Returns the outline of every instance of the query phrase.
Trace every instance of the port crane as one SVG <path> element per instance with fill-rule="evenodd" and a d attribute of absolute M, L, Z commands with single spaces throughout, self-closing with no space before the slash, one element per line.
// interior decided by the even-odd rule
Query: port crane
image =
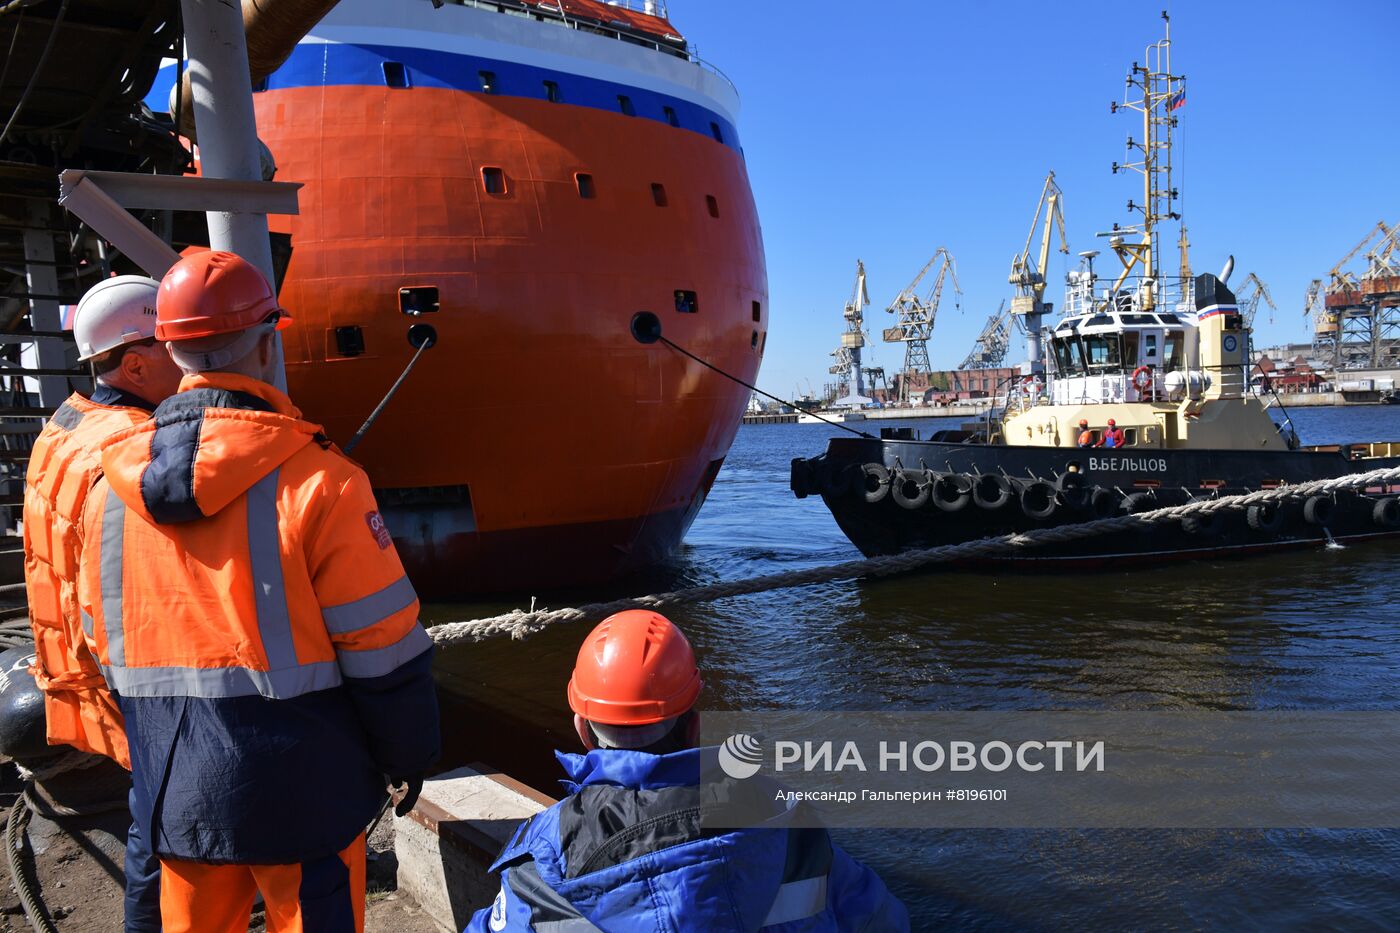
<path fill-rule="evenodd" d="M 1027 360 L 1031 373 L 1040 373 L 1043 368 L 1040 340 L 1041 322 L 1052 306 L 1043 301 L 1047 280 L 1050 246 L 1053 234 L 1058 230 L 1061 254 L 1068 252 L 1063 209 L 1063 193 L 1056 182 L 1054 171 L 1049 171 L 1046 177 L 1022 252 L 1013 257 L 1008 280 L 1015 288 L 1010 312 L 1013 318 L 1019 318 L 1028 337 Z M 1031 256 L 1037 228 L 1042 230 L 1038 253 L 1033 264 Z"/>
<path fill-rule="evenodd" d="M 1400 355 L 1400 282 L 1387 272 L 1398 225 L 1392 226 L 1381 220 L 1329 270 L 1323 293 L 1324 313 L 1315 319 L 1315 348 L 1321 343 L 1332 352 L 1325 359 L 1336 370 L 1392 366 Z M 1367 269 L 1359 276 L 1347 267 L 1365 249 Z"/>
<path fill-rule="evenodd" d="M 900 402 L 908 401 L 911 380 L 918 374 L 927 374 L 931 369 L 927 345 L 932 333 L 945 282 L 949 276 L 953 285 L 955 306 L 960 308 L 961 290 L 957 278 L 954 258 L 946 247 L 940 246 L 915 277 L 911 283 L 898 293 L 885 311 L 896 315 L 897 324 L 883 331 L 883 341 L 905 344 L 905 354 L 900 384 Z M 922 299 L 919 295 L 919 286 L 941 257 L 942 262 L 938 269 L 933 286 Z"/>
<path fill-rule="evenodd" d="M 1274 323 L 1272 312 L 1277 311 L 1277 307 L 1267 286 L 1255 273 L 1251 272 L 1243 281 L 1240 288 L 1236 293 L 1237 303 L 1242 310 L 1246 327 L 1252 329 L 1256 313 L 1261 301 L 1270 308 L 1270 323 Z"/>
<path fill-rule="evenodd" d="M 1009 349 L 1010 329 L 1011 320 L 1007 312 L 1006 302 L 1004 299 L 997 311 L 989 317 L 968 355 L 958 366 L 958 370 L 986 369 L 997 368 L 1002 365 Z"/>
<path fill-rule="evenodd" d="M 858 259 L 855 281 L 852 292 L 843 309 L 845 329 L 841 335 L 839 346 L 831 354 L 835 361 L 828 371 L 837 377 L 834 405 L 854 407 L 862 407 L 871 403 L 872 399 L 864 394 L 864 377 L 868 371 L 862 368 L 862 349 L 868 342 L 863 319 L 864 309 L 869 303 L 865 269 L 862 261 Z"/>

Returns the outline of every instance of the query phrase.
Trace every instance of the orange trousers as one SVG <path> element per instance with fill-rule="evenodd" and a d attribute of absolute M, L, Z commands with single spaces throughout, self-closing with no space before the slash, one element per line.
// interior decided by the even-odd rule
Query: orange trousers
<path fill-rule="evenodd" d="M 269 933 L 363 933 L 364 923 L 366 854 L 363 833 L 350 846 L 335 855 L 303 863 L 283 865 L 212 864 L 161 858 L 160 902 L 163 933 L 246 933 L 256 893 L 261 892 L 266 910 L 266 926 Z"/>

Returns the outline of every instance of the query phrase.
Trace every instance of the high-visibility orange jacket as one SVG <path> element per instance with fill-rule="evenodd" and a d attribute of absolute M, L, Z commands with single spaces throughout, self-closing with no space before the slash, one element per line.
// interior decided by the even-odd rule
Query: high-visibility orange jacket
<path fill-rule="evenodd" d="M 384 526 L 364 472 L 341 454 L 273 386 L 239 375 L 188 376 L 148 422 L 118 434 L 103 445 L 104 478 L 93 491 L 84 517 L 85 555 L 78 594 L 98 660 L 125 717 L 133 768 L 133 815 L 161 857 L 212 862 L 287 864 L 340 852 L 356 838 L 384 800 L 385 779 L 422 774 L 439 750 L 437 707 L 430 670 L 432 644 L 417 619 L 419 604 Z"/>
<path fill-rule="evenodd" d="M 44 696 L 48 742 L 110 757 L 129 769 L 130 765 L 121 714 L 84 639 L 77 599 L 78 570 L 81 551 L 81 519 L 87 498 L 100 473 L 99 444 L 109 436 L 150 418 L 150 408 L 144 401 L 100 385 L 93 401 L 76 393 L 64 402 L 41 432 L 32 449 L 26 477 L 23 531 L 29 612 L 35 643 L 34 677 Z"/>

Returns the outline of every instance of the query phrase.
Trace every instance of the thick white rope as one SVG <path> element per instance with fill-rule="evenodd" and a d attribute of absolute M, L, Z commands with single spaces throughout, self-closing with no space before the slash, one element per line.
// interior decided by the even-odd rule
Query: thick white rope
<path fill-rule="evenodd" d="M 516 610 L 492 617 L 439 624 L 428 630 L 438 646 L 477 642 L 500 637 L 523 639 L 554 623 L 598 620 L 625 609 L 652 608 L 703 602 L 785 588 L 867 577 L 880 577 L 965 559 L 1004 555 L 1024 548 L 1060 543 L 1182 520 L 1189 516 L 1248 509 L 1252 505 L 1298 500 L 1315 496 L 1400 482 L 1400 468 L 1388 468 L 1255 492 L 1209 499 L 1138 513 L 929 548 L 906 551 L 899 554 L 844 562 L 827 566 L 769 574 L 744 580 L 694 587 L 671 592 L 555 610 Z"/>

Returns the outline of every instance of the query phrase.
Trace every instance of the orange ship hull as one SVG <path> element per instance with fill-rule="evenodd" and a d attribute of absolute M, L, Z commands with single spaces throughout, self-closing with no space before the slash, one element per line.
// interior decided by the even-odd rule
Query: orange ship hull
<path fill-rule="evenodd" d="M 283 335 L 290 393 L 300 407 L 341 444 L 350 438 L 414 353 L 404 335 L 413 322 L 432 323 L 439 336 L 354 453 L 376 485 L 394 539 L 421 593 L 439 599 L 485 592 L 525 592 L 610 579 L 661 561 L 675 548 L 708 493 L 740 422 L 749 392 L 661 344 L 635 341 L 628 325 L 638 310 L 656 313 L 667 337 L 743 380 L 756 377 L 769 321 L 760 231 L 741 153 L 735 147 L 665 122 L 543 100 L 434 87 L 308 86 L 278 89 L 275 82 L 256 98 L 260 136 L 276 156 L 279 180 L 303 181 L 299 216 L 282 219 L 295 247 L 280 297 L 296 321 Z M 402 288 L 437 288 L 439 310 L 414 317 L 400 310 Z"/>

